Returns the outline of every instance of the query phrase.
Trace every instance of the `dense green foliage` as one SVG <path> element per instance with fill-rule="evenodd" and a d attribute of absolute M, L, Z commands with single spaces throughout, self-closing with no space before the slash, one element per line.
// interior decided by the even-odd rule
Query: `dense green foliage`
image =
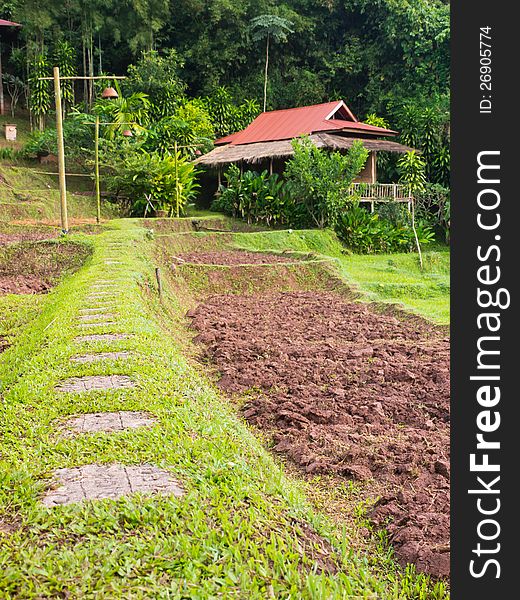
<path fill-rule="evenodd" d="M 375 213 L 371 213 L 354 201 L 340 216 L 336 225 L 336 232 L 339 238 L 350 248 L 356 252 L 364 254 L 402 252 L 411 252 L 415 246 L 415 238 L 410 222 L 410 216 L 399 210 L 394 210 L 394 215 Z M 420 223 L 416 228 L 420 245 L 425 245 L 433 241 L 434 233 L 428 225 Z"/>
<path fill-rule="evenodd" d="M 293 139 L 294 155 L 287 163 L 283 180 L 276 174 L 269 175 L 267 171 L 260 173 L 249 171 L 243 172 L 234 164 L 224 174 L 226 182 L 220 188 L 212 208 L 230 216 L 244 219 L 249 223 L 296 228 L 317 227 L 321 229 L 328 227 L 335 229 L 338 236 L 349 248 L 358 253 L 410 252 L 414 250 L 416 241 L 412 225 L 412 215 L 404 203 L 379 203 L 377 212 L 373 213 L 361 206 L 349 188 L 351 183 L 361 170 L 367 158 L 367 152 L 362 143 L 356 144 L 345 155 L 321 151 L 307 138 Z M 446 204 L 442 199 L 443 187 L 436 185 L 427 189 L 421 179 L 422 187 L 413 189 L 422 193 L 419 218 L 415 223 L 419 244 L 426 245 L 435 239 L 435 227 L 442 230 L 441 214 L 445 216 Z M 403 158 L 403 176 L 411 178 L 408 184 L 414 186 L 415 169 L 424 170 L 424 164 L 413 152 Z M 419 168 L 415 163 L 419 159 Z"/>
<path fill-rule="evenodd" d="M 298 208 L 291 194 L 289 185 L 276 174 L 270 175 L 265 171 L 259 173 L 252 171 L 246 171 L 242 174 L 236 165 L 231 165 L 225 174 L 226 184 L 222 185 L 212 206 L 214 210 L 220 211 L 227 215 L 244 219 L 249 223 L 262 224 L 273 226 L 294 225 L 295 221 L 301 220 L 301 214 L 298 214 Z"/>
<path fill-rule="evenodd" d="M 165 156 L 174 152 L 177 145 L 187 157 L 210 149 L 212 140 L 244 128 L 259 114 L 263 101 L 267 109 L 284 108 L 343 98 L 360 118 L 367 115 L 367 122 L 391 127 L 401 132 L 398 140 L 418 150 L 423 166 L 410 181 L 412 165 L 397 164 L 397 155 L 378 155 L 378 169 L 380 181 L 409 181 L 418 195 L 429 182 L 449 189 L 450 154 L 449 149 L 449 3 L 441 0 L 285 0 L 281 3 L 270 0 L 210 0 L 201 3 L 194 0 L 74 0 L 39 3 L 34 0 L 0 0 L 0 15 L 23 23 L 23 28 L 12 36 L 3 57 L 7 72 L 19 83 L 12 90 L 31 107 L 33 127 L 45 128 L 52 110 L 52 84 L 37 78 L 50 73 L 52 65 L 58 64 L 64 74 L 103 75 L 109 73 L 128 76 L 121 83 L 119 98 L 109 103 L 97 100 L 102 87 L 91 82 L 64 83 L 64 109 L 69 112 L 73 103 L 80 112 L 94 111 L 118 124 L 102 129 L 101 136 L 119 141 L 125 129 L 142 138 L 140 149 Z M 309 213 L 317 226 L 334 221 L 338 209 L 330 182 L 324 181 L 327 199 L 321 194 Z M 319 189 L 303 171 L 299 179 L 289 173 L 296 186 Z M 436 220 L 444 232 L 450 217 Z M 108 75 L 103 85 L 115 85 Z"/>
<path fill-rule="evenodd" d="M 105 176 L 108 188 L 121 199 L 125 200 L 132 214 L 139 216 L 159 210 L 166 211 L 169 216 L 182 216 L 188 203 L 193 200 L 199 186 L 196 182 L 196 171 L 195 166 L 179 153 L 172 155 L 161 156 L 157 153 L 135 152 L 123 152 L 118 160 L 112 162 Z"/>
<path fill-rule="evenodd" d="M 360 173 L 367 160 L 369 153 L 364 147 L 361 141 L 355 142 L 350 150 L 345 154 L 337 152 L 326 152 L 317 148 L 310 138 L 293 139 L 294 156 L 287 162 L 285 173 L 287 179 L 291 185 L 291 191 L 297 202 L 304 205 L 313 225 L 322 228 L 335 225 L 339 215 L 344 209 L 349 201 L 349 195 L 348 190 L 356 176 Z"/>
<path fill-rule="evenodd" d="M 193 97 L 208 95 L 219 85 L 229 86 L 237 97 L 250 97 L 261 101 L 263 92 L 265 55 L 260 42 L 252 38 L 251 21 L 263 15 L 271 15 L 291 23 L 291 33 L 283 44 L 272 44 L 269 59 L 269 84 L 268 109 L 305 104 L 343 97 L 358 115 L 374 112 L 394 115 L 394 110 L 409 100 L 426 99 L 431 106 L 439 106 L 449 89 L 449 4 L 440 0 L 341 0 L 333 2 L 322 0 L 286 0 L 282 3 L 271 0 L 208 0 L 204 2 L 193 0 L 108 0 L 93 2 L 82 0 L 36 2 L 32 0 L 0 0 L 0 15 L 24 23 L 19 39 L 28 45 L 51 46 L 56 38 L 63 37 L 74 44 L 78 70 L 123 74 L 144 50 L 174 49 L 180 77 Z M 131 80 L 138 81 L 143 74 Z"/>
<path fill-rule="evenodd" d="M 288 161 L 282 179 L 276 174 L 269 175 L 266 171 L 259 173 L 252 171 L 246 171 L 242 174 L 238 166 L 232 165 L 225 174 L 226 184 L 221 187 L 212 208 L 228 215 L 245 219 L 249 223 L 262 223 L 268 225 L 283 225 L 293 227 L 334 227 L 339 215 L 350 201 L 348 189 L 353 180 L 361 170 L 368 156 L 368 152 L 361 143 L 355 143 L 347 154 L 331 153 L 318 149 L 307 137 L 293 140 L 294 156 Z"/>

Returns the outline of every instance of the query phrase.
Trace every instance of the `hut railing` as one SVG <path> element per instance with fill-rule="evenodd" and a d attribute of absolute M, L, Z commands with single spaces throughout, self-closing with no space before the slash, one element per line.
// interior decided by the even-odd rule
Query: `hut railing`
<path fill-rule="evenodd" d="M 352 183 L 349 189 L 351 195 L 359 199 L 359 202 L 369 202 L 373 213 L 375 203 L 390 202 L 397 202 L 406 203 L 410 206 L 413 199 L 409 186 L 400 184 L 386 183 L 365 183 L 360 182 L 356 183 Z"/>

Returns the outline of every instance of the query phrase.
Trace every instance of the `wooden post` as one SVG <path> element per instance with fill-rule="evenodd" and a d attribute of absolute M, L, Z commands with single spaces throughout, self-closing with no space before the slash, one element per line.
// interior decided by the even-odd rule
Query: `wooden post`
<path fill-rule="evenodd" d="M 57 137 L 58 157 L 59 184 L 60 190 L 61 224 L 63 233 L 67 233 L 69 228 L 68 224 L 67 203 L 66 189 L 65 162 L 62 113 L 61 94 L 60 82 L 59 67 L 54 67 L 53 71 L 54 79 L 55 104 Z"/>
<path fill-rule="evenodd" d="M 176 201 L 176 215 L 178 219 L 180 215 L 179 204 L 179 192 L 178 169 L 178 158 L 177 154 L 178 150 L 178 145 L 176 140 L 174 144 L 175 156 L 175 165 L 176 195 L 175 193 Z"/>
<path fill-rule="evenodd" d="M 1 40 L 0 42 L 0 115 L 4 115 L 4 93 L 3 82 L 2 61 L 2 49 Z"/>
<path fill-rule="evenodd" d="M 96 220 L 99 225 L 101 218 L 101 206 L 100 187 L 99 164 L 99 134 L 100 120 L 99 116 L 96 116 L 95 129 L 95 177 L 96 195 L 97 209 Z"/>
<path fill-rule="evenodd" d="M 158 288 L 158 293 L 160 299 L 162 296 L 162 283 L 161 279 L 160 268 L 158 267 L 155 268 L 155 272 Z"/>

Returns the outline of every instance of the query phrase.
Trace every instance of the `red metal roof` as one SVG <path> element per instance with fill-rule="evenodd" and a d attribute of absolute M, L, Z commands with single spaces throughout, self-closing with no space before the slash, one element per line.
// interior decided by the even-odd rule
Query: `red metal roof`
<path fill-rule="evenodd" d="M 0 26 L 13 26 L 20 27 L 21 25 L 17 23 L 2 19 L 0 19 Z"/>
<path fill-rule="evenodd" d="M 334 130 L 343 130 L 347 132 L 351 132 L 382 135 L 396 135 L 394 131 L 360 123 L 343 101 L 337 101 L 316 105 L 265 112 L 260 115 L 244 130 L 227 136 L 216 141 L 216 145 L 228 144 L 239 145 L 259 142 L 292 139 L 301 135 Z"/>

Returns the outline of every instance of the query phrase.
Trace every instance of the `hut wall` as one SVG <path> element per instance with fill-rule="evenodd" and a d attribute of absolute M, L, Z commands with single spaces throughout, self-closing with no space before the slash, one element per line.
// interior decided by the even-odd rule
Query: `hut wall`
<path fill-rule="evenodd" d="M 354 181 L 357 183 L 376 183 L 377 178 L 376 167 L 376 151 L 371 151 L 364 167 L 357 178 Z"/>

